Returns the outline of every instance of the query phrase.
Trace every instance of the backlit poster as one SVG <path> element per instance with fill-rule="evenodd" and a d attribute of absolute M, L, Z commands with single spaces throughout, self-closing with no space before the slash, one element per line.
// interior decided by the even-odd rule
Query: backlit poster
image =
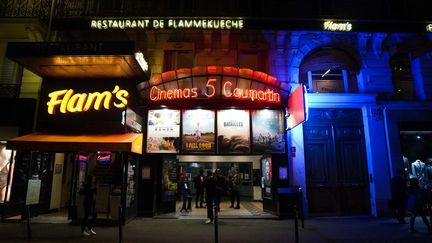
<path fill-rule="evenodd" d="M 183 111 L 182 118 L 183 119 L 182 126 L 182 152 L 215 152 L 215 111 L 198 109 L 196 110 L 187 110 Z"/>
<path fill-rule="evenodd" d="M 179 150 L 180 124 L 180 110 L 175 110 L 163 109 L 161 110 L 149 110 L 148 114 L 147 141 L 147 153 L 177 153 Z"/>
<path fill-rule="evenodd" d="M 217 140 L 218 146 L 218 151 L 221 153 L 246 153 L 250 152 L 250 130 L 249 115 L 249 111 L 245 110 L 221 110 L 217 112 L 217 126 L 218 136 Z"/>
<path fill-rule="evenodd" d="M 6 201 L 9 201 L 11 189 L 12 180 L 14 163 L 11 163 L 13 159 L 12 156 L 12 151 L 7 149 L 6 150 L 6 145 L 0 144 L 0 203 L 2 203 Z M 8 181 L 8 178 L 8 177 L 10 173 L 10 177 Z M 6 194 L 7 191 L 7 196 Z"/>
<path fill-rule="evenodd" d="M 282 111 L 276 110 L 271 110 L 266 109 L 260 110 L 252 111 L 252 137 L 253 151 L 256 152 L 277 153 L 281 153 L 285 152 L 284 127 L 284 116 Z"/>
<path fill-rule="evenodd" d="M 261 182 L 261 186 L 263 190 L 263 197 L 266 198 L 272 199 L 272 160 L 271 156 L 263 156 L 261 159 L 262 178 Z"/>

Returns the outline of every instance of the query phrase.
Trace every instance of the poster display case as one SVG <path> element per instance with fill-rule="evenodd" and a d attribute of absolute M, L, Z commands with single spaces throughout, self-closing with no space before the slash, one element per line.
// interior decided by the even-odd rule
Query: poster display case
<path fill-rule="evenodd" d="M 281 110 L 271 110 L 265 109 L 263 110 L 255 110 L 251 112 L 252 120 L 252 139 L 253 151 L 259 153 L 266 153 L 270 152 L 277 153 L 285 153 L 284 126 L 284 116 Z"/>
<path fill-rule="evenodd" d="M 180 110 L 175 110 L 163 109 L 161 110 L 149 110 L 148 113 L 147 146 L 147 153 L 179 153 L 180 123 Z"/>
<path fill-rule="evenodd" d="M 261 158 L 261 184 L 263 196 L 263 198 L 272 199 L 273 199 L 272 181 L 273 179 L 272 167 L 273 165 L 271 156 L 267 155 Z"/>
<path fill-rule="evenodd" d="M 198 153 L 215 152 L 215 111 L 198 109 L 196 110 L 184 110 L 182 113 L 182 151 L 185 152 Z"/>
<path fill-rule="evenodd" d="M 223 153 L 248 153 L 251 151 L 250 146 L 250 133 L 249 110 L 237 110 L 231 109 L 229 110 L 219 110 L 217 113 L 217 121 L 218 143 L 218 152 Z"/>

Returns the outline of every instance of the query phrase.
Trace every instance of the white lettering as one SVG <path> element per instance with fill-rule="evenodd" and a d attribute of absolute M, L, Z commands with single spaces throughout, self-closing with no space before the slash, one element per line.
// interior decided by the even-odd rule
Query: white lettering
<path fill-rule="evenodd" d="M 352 29 L 352 25 L 350 22 L 342 23 L 336 23 L 332 21 L 325 21 L 324 24 L 324 30 L 335 31 L 351 31 Z"/>

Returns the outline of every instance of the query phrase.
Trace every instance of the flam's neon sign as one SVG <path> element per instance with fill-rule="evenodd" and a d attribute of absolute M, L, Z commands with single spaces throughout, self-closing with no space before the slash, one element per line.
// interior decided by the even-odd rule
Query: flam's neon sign
<path fill-rule="evenodd" d="M 93 108 L 95 110 L 99 110 L 102 108 L 109 110 L 111 109 L 111 105 L 119 109 L 124 108 L 128 104 L 128 100 L 129 92 L 126 90 L 120 89 L 120 87 L 116 85 L 112 91 L 97 92 L 89 93 L 77 93 L 72 89 L 67 89 L 54 91 L 48 94 L 50 100 L 47 104 L 48 109 L 48 113 L 52 115 L 56 113 L 57 107 L 61 113 L 65 113 L 84 112 L 89 110 Z"/>
<path fill-rule="evenodd" d="M 156 102 L 154 101 L 180 100 L 185 99 L 208 98 L 214 98 L 216 95 L 216 91 L 217 79 L 209 78 L 205 86 L 205 91 L 200 94 L 199 89 L 195 87 L 179 89 L 169 89 L 165 90 L 154 86 L 150 89 L 150 100 Z M 260 90 L 244 88 L 234 87 L 233 82 L 226 80 L 222 81 L 221 90 L 221 94 L 223 98 L 228 98 L 232 99 L 245 100 L 274 103 L 280 103 L 281 99 L 280 94 L 276 92 L 271 89 Z"/>

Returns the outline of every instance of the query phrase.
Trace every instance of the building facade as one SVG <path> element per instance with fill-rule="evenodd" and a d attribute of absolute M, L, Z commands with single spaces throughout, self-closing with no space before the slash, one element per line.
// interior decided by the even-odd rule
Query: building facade
<path fill-rule="evenodd" d="M 143 53 L 151 71 L 151 80 L 138 80 L 152 88 L 152 78 L 167 75 L 171 72 L 199 67 L 231 67 L 256 71 L 275 77 L 279 81 L 277 90 L 292 92 L 302 83 L 307 87 L 308 121 L 284 133 L 286 144 L 285 153 L 273 155 L 278 167 L 287 167 L 287 177 L 276 182 L 273 189 L 277 191 L 277 187 L 298 186 L 302 188 L 305 212 L 310 215 L 368 215 L 379 216 L 389 214 L 386 203 L 390 197 L 390 180 L 399 168 L 405 168 L 407 178 L 414 176 L 410 164 L 419 159 L 427 164 L 431 162 L 430 141 L 432 137 L 432 72 L 431 39 L 432 23 L 426 11 L 418 8 L 424 1 L 397 1 L 379 4 L 372 1 L 274 1 L 270 4 L 259 1 L 222 1 L 209 5 L 195 1 L 40 1 L 34 5 L 27 5 L 18 1 L 6 1 L 1 5 L 2 29 L 9 30 L 0 33 L 2 52 L 2 87 L 17 85 L 21 88 L 18 96 L 7 96 L 3 99 L 31 97 L 40 101 L 41 78 L 6 58 L 7 42 L 24 41 L 68 42 L 133 41 L 136 50 Z M 152 154 L 145 150 L 139 172 L 140 177 L 149 168 L 152 180 L 142 180 L 137 195 L 137 215 L 151 216 L 169 210 L 162 202 L 147 201 L 143 195 L 149 192 L 155 198 L 161 198 L 161 187 L 153 187 L 153 180 L 163 183 L 164 163 L 169 167 L 171 159 L 177 163 L 176 167 L 187 170 L 193 162 L 208 169 L 217 168 L 206 163 L 235 161 L 237 167 L 245 167 L 252 178 L 253 170 L 263 171 L 260 161 L 264 153 L 247 152 L 234 155 L 227 153 L 193 154 L 180 149 L 173 152 Z M 232 108 L 247 110 L 264 109 L 268 106 L 248 103 L 215 102 L 204 100 L 188 103 L 153 102 L 144 93 L 136 111 L 145 118 L 142 124 L 147 137 L 150 118 L 149 112 L 164 108 L 182 110 L 202 108 L 216 111 Z M 256 200 L 263 200 L 260 183 L 256 184 L 252 181 L 242 194 Z M 7 131 L 24 126 L 17 120 L 13 125 L 0 124 Z M 270 108 L 283 111 L 284 105 L 277 105 Z M 277 214 L 275 205 L 264 205 Z M 262 85 L 251 81 L 250 87 Z M 410 17 L 415 9 L 416 20 Z M 432 179 L 425 177 L 426 186 Z M 31 132 L 27 130 L 14 136 Z M 5 141 L 14 135 L 5 136 Z M 242 161 L 250 163 L 248 168 Z"/>

